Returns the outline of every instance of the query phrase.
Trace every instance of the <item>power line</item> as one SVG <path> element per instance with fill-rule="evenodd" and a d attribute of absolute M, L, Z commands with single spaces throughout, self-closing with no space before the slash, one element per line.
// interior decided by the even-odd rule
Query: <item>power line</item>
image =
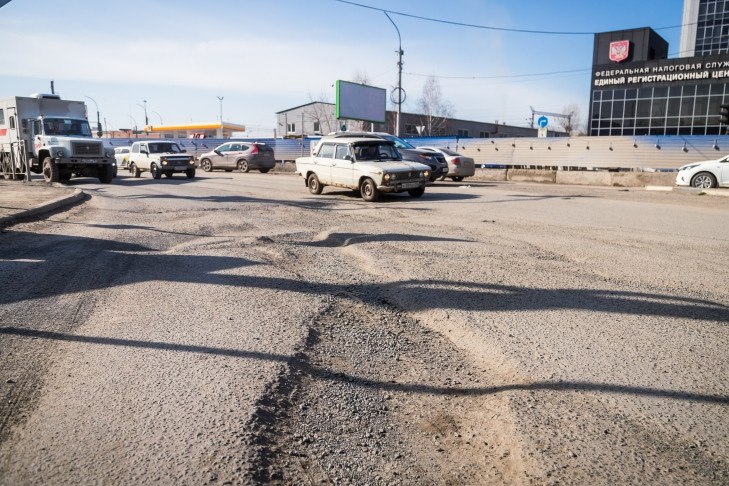
<path fill-rule="evenodd" d="M 586 73 L 591 71 L 591 69 L 577 69 L 573 70 L 557 71 L 551 72 L 539 73 L 492 76 L 448 76 L 432 75 L 417 73 L 406 72 L 402 74 L 423 77 L 431 77 L 443 79 L 471 79 L 475 80 L 480 79 L 503 79 L 540 76 L 576 73 Z"/>
<path fill-rule="evenodd" d="M 346 0 L 335 0 L 335 1 L 359 7 L 377 11 L 426 21 L 471 28 L 506 32 L 547 35 L 593 35 L 597 32 L 563 31 L 552 31 L 536 30 L 508 28 L 480 25 L 445 20 L 427 17 L 375 7 Z M 665 30 L 684 27 L 690 25 L 695 25 L 698 23 L 690 23 L 657 28 L 652 30 Z"/>

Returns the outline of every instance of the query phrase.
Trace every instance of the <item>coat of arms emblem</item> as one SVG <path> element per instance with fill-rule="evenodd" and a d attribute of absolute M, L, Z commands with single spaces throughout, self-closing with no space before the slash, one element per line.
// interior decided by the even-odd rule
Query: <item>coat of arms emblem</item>
<path fill-rule="evenodd" d="M 629 40 L 610 42 L 610 50 L 609 57 L 611 61 L 617 62 L 621 62 L 628 58 L 629 52 Z"/>

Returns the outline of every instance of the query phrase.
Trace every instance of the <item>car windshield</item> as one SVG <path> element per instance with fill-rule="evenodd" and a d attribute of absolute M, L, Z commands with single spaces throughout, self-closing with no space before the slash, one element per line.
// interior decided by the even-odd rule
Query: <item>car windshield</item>
<path fill-rule="evenodd" d="M 150 153 L 182 153 L 179 147 L 176 143 L 166 142 L 159 142 L 155 143 L 148 143 Z"/>
<path fill-rule="evenodd" d="M 353 147 L 356 160 L 366 161 L 400 160 L 400 156 L 392 143 L 379 143 L 373 142 L 371 143 L 356 143 Z"/>
<path fill-rule="evenodd" d="M 77 136 L 88 137 L 92 136 L 89 124 L 86 120 L 63 118 L 43 118 L 43 127 L 45 135 Z"/>
<path fill-rule="evenodd" d="M 386 135 L 388 136 L 384 136 L 384 138 L 392 142 L 394 142 L 396 147 L 399 148 L 414 149 L 415 147 L 404 140 L 398 137 L 391 135 Z"/>

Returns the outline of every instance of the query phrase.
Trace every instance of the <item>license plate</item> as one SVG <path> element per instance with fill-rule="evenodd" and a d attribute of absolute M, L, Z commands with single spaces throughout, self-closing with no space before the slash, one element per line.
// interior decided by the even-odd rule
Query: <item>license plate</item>
<path fill-rule="evenodd" d="M 419 187 L 420 185 L 421 184 L 414 182 L 410 182 L 412 183 L 404 183 L 402 184 L 402 188 L 406 189 L 415 188 Z"/>
<path fill-rule="evenodd" d="M 91 164 L 95 164 L 99 162 L 98 161 L 97 159 L 85 159 L 87 163 Z"/>

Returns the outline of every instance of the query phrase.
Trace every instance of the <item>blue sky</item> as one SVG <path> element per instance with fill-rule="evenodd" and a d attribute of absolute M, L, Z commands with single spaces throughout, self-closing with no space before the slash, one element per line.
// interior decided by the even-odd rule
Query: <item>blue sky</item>
<path fill-rule="evenodd" d="M 182 0 L 104 2 L 81 0 L 12 0 L 0 9 L 0 25 L 5 47 L 1 50 L 0 97 L 50 91 L 50 80 L 63 98 L 87 101 L 90 121 L 95 122 L 96 103 L 108 130 L 144 125 L 144 99 L 150 124 L 169 124 L 216 121 L 221 117 L 218 96 L 222 96 L 223 120 L 248 126 L 248 136 L 273 136 L 276 112 L 316 100 L 335 101 L 334 81 L 364 75 L 372 85 L 390 90 L 397 82 L 397 31 L 382 12 L 333 0 L 215 0 L 206 2 Z M 403 85 L 408 97 L 402 111 L 415 112 L 427 76 L 438 76 L 443 98 L 452 104 L 457 118 L 525 126 L 530 118 L 530 108 L 558 113 L 568 104 L 578 104 L 586 118 L 594 35 L 551 35 L 507 32 L 426 21 L 413 15 L 452 22 L 511 29 L 590 33 L 650 26 L 669 42 L 670 58 L 677 55 L 680 37 L 680 26 L 682 19 L 683 0 L 538 1 L 452 0 L 352 0 L 363 5 L 412 15 L 389 14 L 401 32 L 404 53 Z"/>

